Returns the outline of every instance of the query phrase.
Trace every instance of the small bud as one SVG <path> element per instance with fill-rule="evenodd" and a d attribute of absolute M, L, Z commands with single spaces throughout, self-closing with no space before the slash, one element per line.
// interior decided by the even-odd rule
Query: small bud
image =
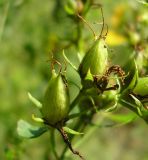
<path fill-rule="evenodd" d="M 136 32 L 129 32 L 129 37 L 131 44 L 135 45 L 139 43 L 141 39 L 140 35 Z"/>
<path fill-rule="evenodd" d="M 101 108 L 109 108 L 113 106 L 117 103 L 118 99 L 118 95 L 117 90 L 109 90 L 111 91 L 106 91 L 102 94 L 98 95 L 95 99 L 95 103 Z"/>
<path fill-rule="evenodd" d="M 66 12 L 70 15 L 74 15 L 78 13 L 81 14 L 83 10 L 84 7 L 82 1 L 80 0 L 66 0 L 65 9 Z"/>
<path fill-rule="evenodd" d="M 46 91 L 45 94 L 43 102 L 43 106 L 41 110 L 42 112 L 43 117 L 48 123 L 53 125 L 58 122 L 62 120 L 67 116 L 69 109 L 69 99 L 68 88 L 66 86 L 64 81 L 63 80 L 61 73 L 60 73 L 57 75 L 53 69 L 51 80 L 50 78 L 50 80 Z"/>
<path fill-rule="evenodd" d="M 108 54 L 107 47 L 103 38 L 98 38 L 100 39 L 97 39 L 93 45 L 88 51 L 84 57 L 79 67 L 79 71 L 81 78 L 85 78 L 88 72 L 89 69 L 91 71 L 89 72 L 93 75 L 101 75 L 105 72 L 108 62 Z"/>
<path fill-rule="evenodd" d="M 143 11 L 143 13 L 137 17 L 138 22 L 141 23 L 145 24 L 146 26 L 148 23 L 148 12 L 147 11 Z"/>

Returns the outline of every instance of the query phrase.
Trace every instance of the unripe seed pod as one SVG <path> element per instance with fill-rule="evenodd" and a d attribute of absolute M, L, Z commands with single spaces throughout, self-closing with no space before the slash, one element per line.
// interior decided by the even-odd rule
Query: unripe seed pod
<path fill-rule="evenodd" d="M 87 74 L 89 69 L 90 69 L 90 73 L 93 75 L 102 75 L 105 71 L 107 66 L 108 60 L 108 53 L 107 48 L 105 42 L 103 38 L 98 38 L 100 39 L 97 39 L 93 45 L 88 51 L 84 57 L 79 67 L 79 71 L 81 78 L 85 78 L 85 77 Z"/>
<path fill-rule="evenodd" d="M 64 81 L 63 80 L 61 73 L 58 74 L 58 75 L 53 71 L 52 76 L 50 80 L 46 91 L 45 94 L 43 102 L 42 113 L 43 117 L 48 123 L 53 125 L 58 122 L 62 120 L 67 116 L 69 109 L 69 97 L 68 88 L 66 86 Z"/>
<path fill-rule="evenodd" d="M 142 77 L 144 78 L 139 78 L 136 86 L 133 91 L 135 94 L 142 96 L 148 96 L 148 77 Z"/>

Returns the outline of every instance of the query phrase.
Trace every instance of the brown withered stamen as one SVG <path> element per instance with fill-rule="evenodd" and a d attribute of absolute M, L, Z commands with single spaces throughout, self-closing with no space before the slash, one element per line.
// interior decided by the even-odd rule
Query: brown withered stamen
<path fill-rule="evenodd" d="M 110 76 L 111 73 L 114 73 L 120 76 L 121 78 L 122 83 L 124 86 L 124 81 L 125 73 L 119 65 L 114 65 L 112 66 L 107 70 L 105 74 L 106 76 Z"/>
<path fill-rule="evenodd" d="M 95 85 L 96 83 L 97 88 L 99 88 L 103 94 L 104 91 L 110 90 L 114 90 L 118 89 L 119 85 L 118 87 L 118 84 L 115 85 L 111 87 L 107 88 L 106 88 L 108 84 L 109 80 L 109 77 L 111 74 L 112 73 L 119 75 L 119 77 L 121 77 L 122 84 L 124 85 L 124 83 L 125 73 L 119 65 L 113 65 L 113 67 L 112 65 L 100 79 L 96 74 L 93 78 L 94 80 Z"/>

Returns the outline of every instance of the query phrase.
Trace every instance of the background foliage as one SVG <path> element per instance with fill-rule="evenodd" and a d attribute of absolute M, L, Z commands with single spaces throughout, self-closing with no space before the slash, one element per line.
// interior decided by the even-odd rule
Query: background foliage
<path fill-rule="evenodd" d="M 61 58 L 61 49 L 68 45 L 68 42 L 77 36 L 75 23 L 67 16 L 63 6 L 63 2 L 59 0 L 44 0 L 44 2 L 37 0 L 0 0 L 0 74 L 0 100 L 1 104 L 0 111 L 0 126 L 1 130 L 0 135 L 0 159 L 13 160 L 19 159 L 23 160 L 28 159 L 32 160 L 33 159 L 39 160 L 52 158 L 51 151 L 51 146 L 48 133 L 40 138 L 30 140 L 30 141 L 19 138 L 16 132 L 16 125 L 17 121 L 20 117 L 29 121 L 32 121 L 30 117 L 33 112 L 37 112 L 28 99 L 27 92 L 31 92 L 36 97 L 42 101 L 42 96 L 50 76 L 50 66 L 47 61 L 49 58 L 48 52 L 52 50 L 55 52 L 57 57 Z M 118 160 L 119 158 L 122 160 L 146 160 L 148 157 L 148 139 L 147 134 L 148 128 L 144 121 L 137 119 L 135 121 L 127 125 L 119 127 L 108 127 L 94 128 L 94 132 L 84 140 L 84 142 L 80 145 L 78 147 L 82 154 L 88 159 L 98 160 L 98 158 L 106 160 Z M 133 0 L 124 0 L 112 1 L 105 0 L 103 1 L 95 1 L 103 4 L 103 6 L 105 21 L 109 27 L 109 32 L 107 38 L 107 43 L 112 52 L 110 50 L 110 57 L 113 63 L 122 65 L 128 58 L 132 52 L 135 41 L 144 40 L 148 38 L 148 30 L 146 29 L 148 25 L 148 15 L 146 6 Z M 84 53 L 87 50 L 93 39 L 91 34 L 86 27 L 84 27 L 83 34 L 86 44 L 82 44 Z M 72 47 L 68 48 L 65 52 L 75 65 L 78 66 L 78 58 L 75 56 L 77 45 L 72 44 Z M 90 23 L 102 21 L 98 10 L 91 10 L 88 14 L 86 18 Z M 75 83 L 80 84 L 80 80 L 77 74 L 70 68 L 67 70 L 68 80 Z M 71 84 L 70 89 L 71 100 L 75 97 L 78 91 L 77 87 Z M 59 135 L 57 139 L 59 153 L 62 149 L 63 144 L 64 145 Z M 148 73 L 147 62 L 142 62 L 145 76 Z M 94 24 L 94 30 L 99 33 L 101 26 Z M 148 45 L 145 55 L 148 56 Z M 135 39 L 130 35 L 134 33 Z M 138 61 L 140 64 L 140 60 L 138 56 Z M 140 75 L 144 75 L 141 71 Z M 122 112 L 126 113 L 126 109 Z M 74 157 L 70 153 L 69 156 Z"/>

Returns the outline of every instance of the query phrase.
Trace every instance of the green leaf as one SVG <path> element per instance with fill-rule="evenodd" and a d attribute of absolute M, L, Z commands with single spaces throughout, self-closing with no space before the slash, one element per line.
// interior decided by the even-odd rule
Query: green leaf
<path fill-rule="evenodd" d="M 28 92 L 28 96 L 32 103 L 36 105 L 36 108 L 37 106 L 40 110 L 42 108 L 42 104 L 35 98 Z"/>
<path fill-rule="evenodd" d="M 139 99 L 137 99 L 134 95 L 130 94 L 130 95 L 135 102 L 135 103 L 137 106 L 137 110 L 139 115 L 142 116 L 143 115 L 141 111 L 142 108 L 144 108 L 143 104 L 141 103 Z"/>
<path fill-rule="evenodd" d="M 17 126 L 17 132 L 19 136 L 26 138 L 34 138 L 38 137 L 47 131 L 47 127 L 42 127 L 34 126 L 25 121 L 21 119 L 21 120 L 18 121 Z"/>
<path fill-rule="evenodd" d="M 85 133 L 81 133 L 73 130 L 67 127 L 63 127 L 64 131 L 70 134 L 76 135 L 80 135 Z"/>
<path fill-rule="evenodd" d="M 44 123 L 44 120 L 42 118 L 38 117 L 36 117 L 33 113 L 32 115 L 32 119 L 37 122 L 40 123 Z"/>
<path fill-rule="evenodd" d="M 125 79 L 125 84 L 122 89 L 122 91 L 123 91 L 125 92 L 123 93 L 128 92 L 134 89 L 137 83 L 138 79 L 138 71 L 136 63 L 134 59 L 130 59 L 130 61 L 126 64 L 125 69 L 127 70 L 128 74 L 126 78 Z"/>
<path fill-rule="evenodd" d="M 117 127 L 127 124 L 131 122 L 136 118 L 138 117 L 134 114 L 133 113 L 129 114 L 125 114 L 127 115 L 123 114 L 125 115 L 121 114 L 105 114 L 104 116 L 109 119 L 113 121 L 113 123 L 107 124 L 99 124 L 99 125 L 94 123 L 90 123 L 91 126 L 95 126 L 100 128 L 105 127 Z M 114 123 L 115 122 L 117 123 Z"/>

